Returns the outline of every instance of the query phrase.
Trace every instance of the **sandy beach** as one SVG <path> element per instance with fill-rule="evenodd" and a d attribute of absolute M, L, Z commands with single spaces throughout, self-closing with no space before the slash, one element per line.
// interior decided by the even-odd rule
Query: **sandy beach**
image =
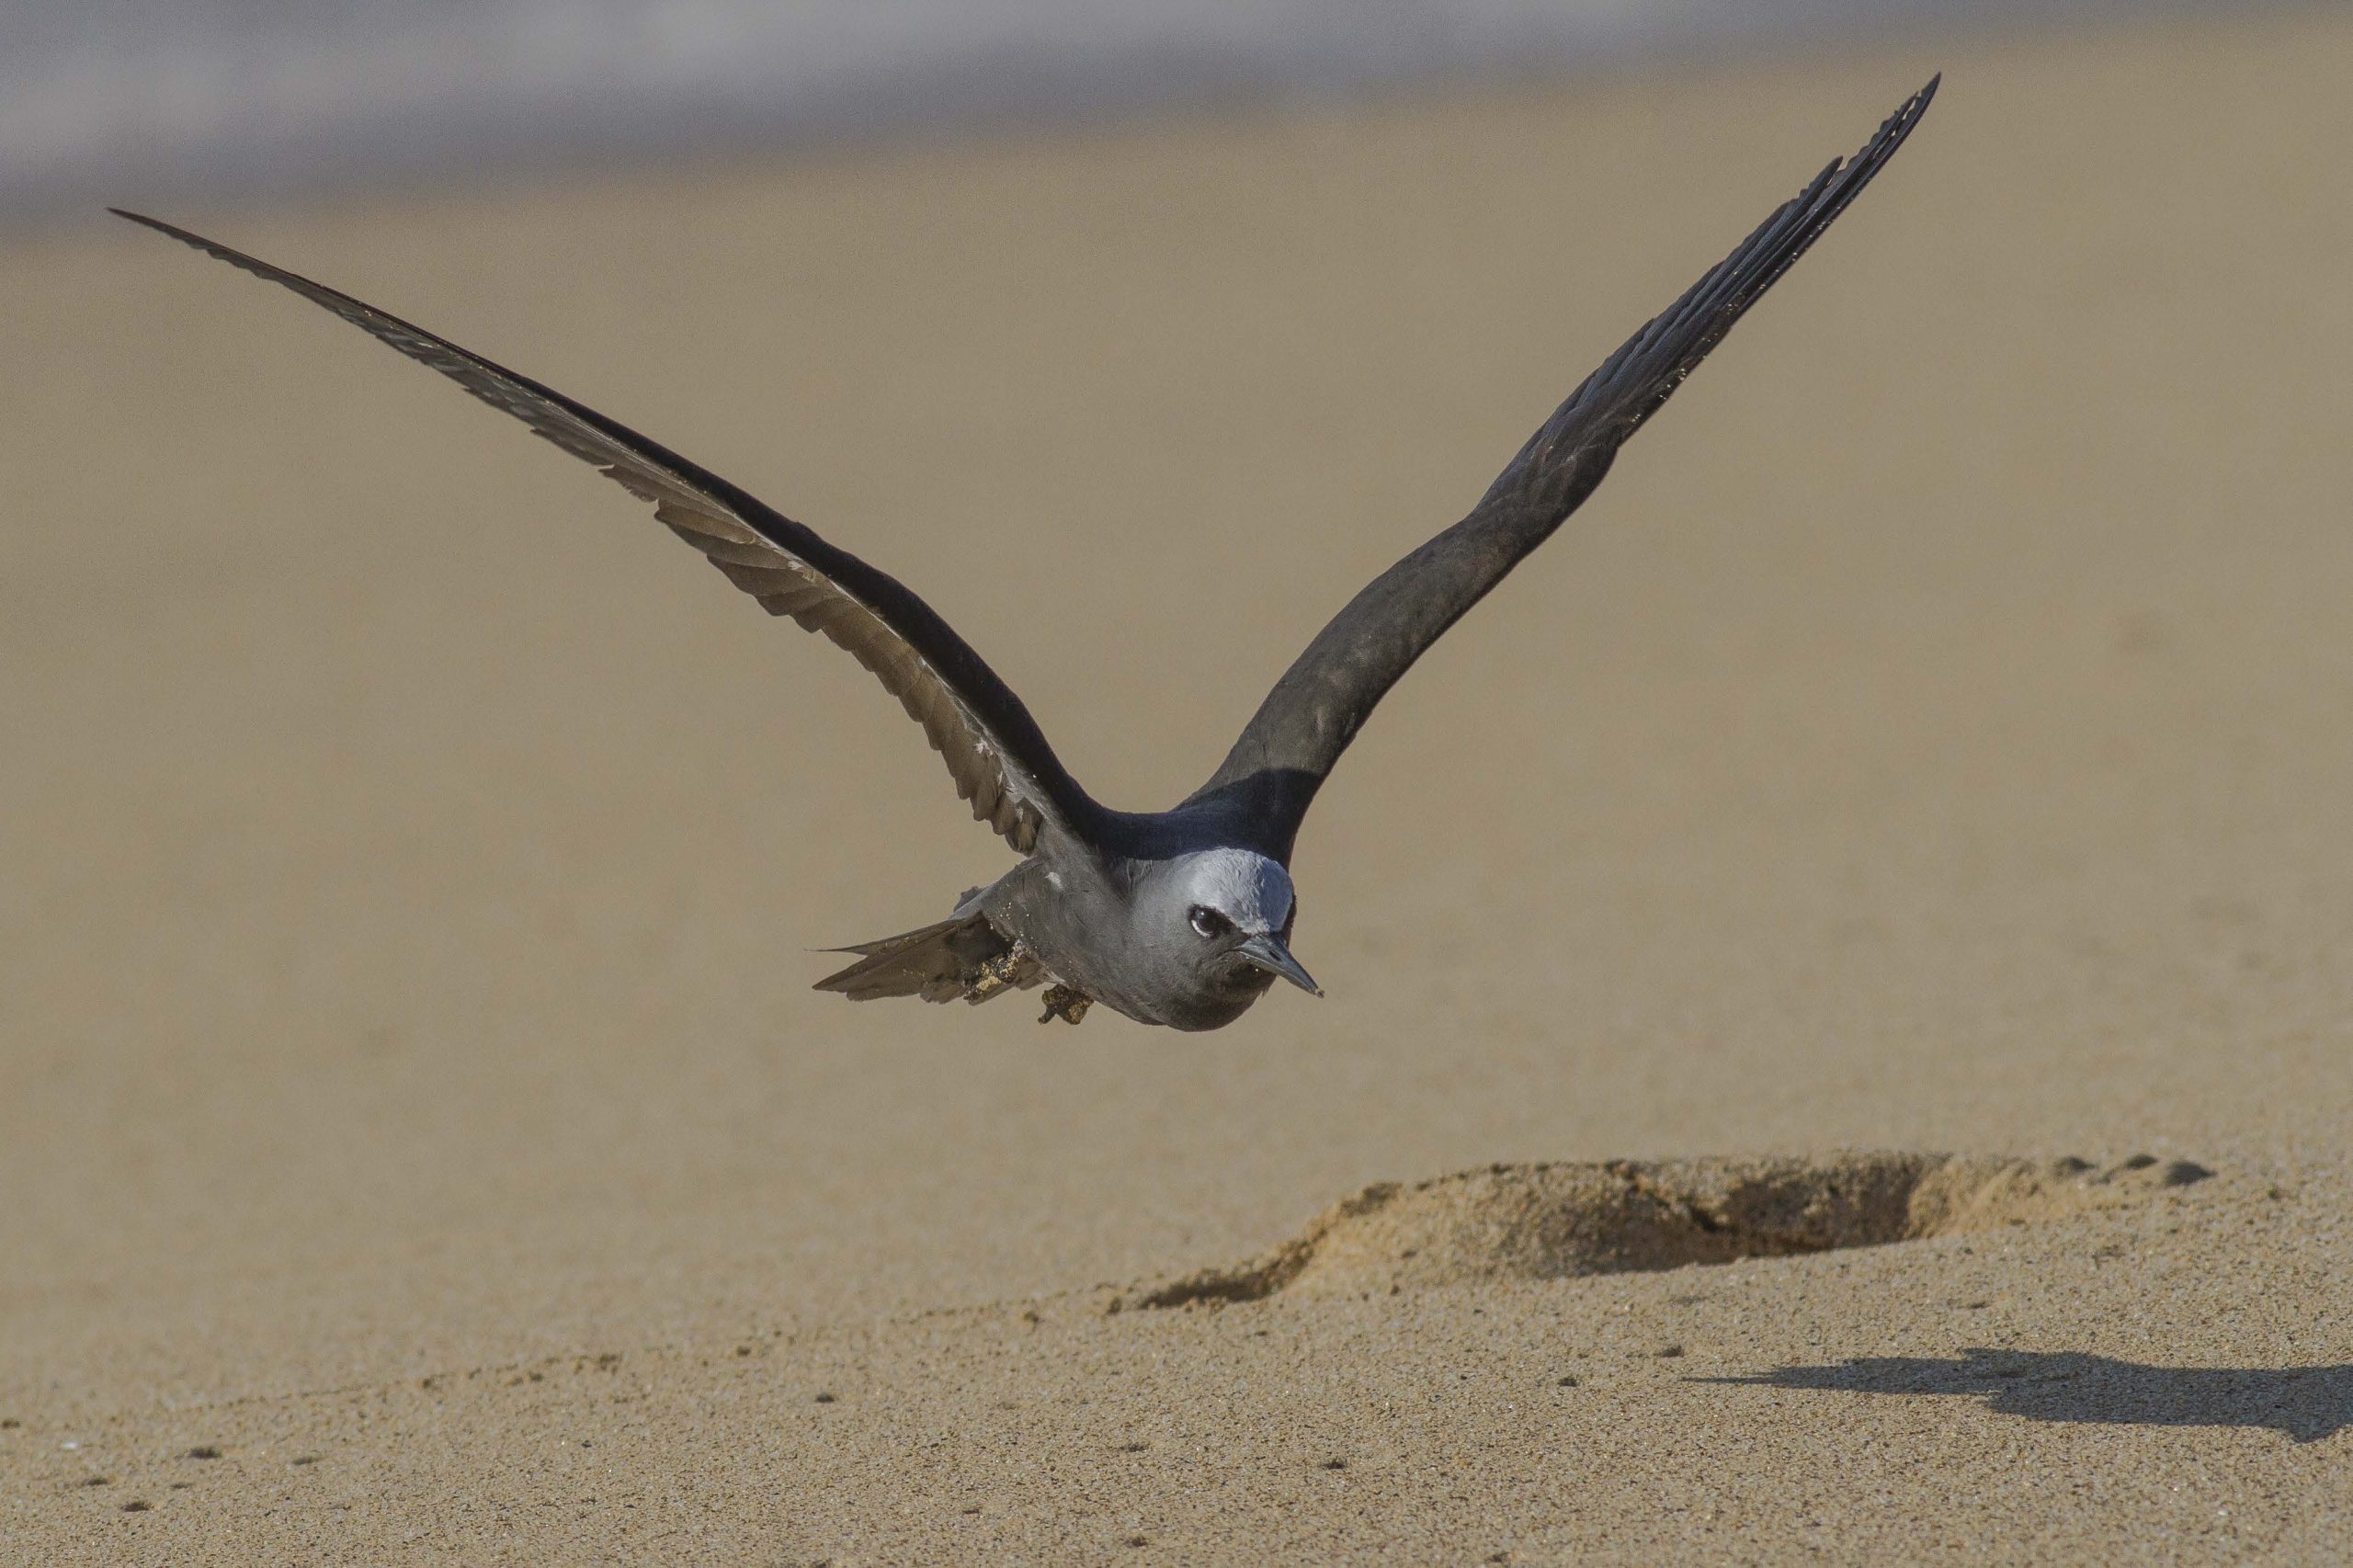
<path fill-rule="evenodd" d="M 599 478 L 299 301 L 100 217 L 0 242 L 0 1561 L 28 1562 L 2340 1562 L 2353 1528 L 2353 16 L 2315 12 L 1404 96 L 1381 102 L 264 210 L 162 212 L 430 325 L 665 440 L 911 583 L 991 659 L 1099 798 L 1158 808 L 1200 782 L 1285 663 L 1366 578 L 1460 514 L 1585 372 L 1936 69 L 1944 92 L 1903 154 L 1628 449 L 1597 497 L 1399 686 L 1342 765 L 1300 839 L 1298 952 L 1329 996 L 1283 991 L 1219 1034 L 1037 1023 L 1035 1004 L 856 1006 L 809 991 L 833 946 L 923 924 L 1010 862 L 955 800 L 918 733 L 847 658 L 761 615 Z"/>

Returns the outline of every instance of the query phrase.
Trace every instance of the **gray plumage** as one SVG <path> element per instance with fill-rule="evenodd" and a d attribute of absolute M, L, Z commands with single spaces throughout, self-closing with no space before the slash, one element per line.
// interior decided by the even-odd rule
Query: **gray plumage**
<path fill-rule="evenodd" d="M 1530 438 L 1469 514 L 1372 581 L 1325 627 L 1279 681 L 1209 782 L 1170 812 L 1132 814 L 1101 806 L 1067 773 L 1022 702 L 955 631 L 907 587 L 677 454 L 539 383 L 344 294 L 155 219 L 120 214 L 299 293 L 429 367 L 615 480 L 767 609 L 829 638 L 871 672 L 920 725 L 974 813 L 1026 858 L 997 882 L 969 892 L 942 923 L 848 949 L 858 960 L 817 983 L 858 999 L 902 995 L 974 1001 L 1045 983 L 1048 1016 L 1075 1020 L 1096 1000 L 1142 1022 L 1201 1030 L 1232 1022 L 1279 978 L 1316 991 L 1288 949 L 1298 905 L 1287 868 L 1300 824 L 1319 788 L 1382 696 L 1438 638 L 1554 530 L 1599 483 L 1620 446 L 1880 170 L 1920 119 L 1938 85 L 1931 79 L 1851 159 L 1834 163 L 1586 380 Z"/>

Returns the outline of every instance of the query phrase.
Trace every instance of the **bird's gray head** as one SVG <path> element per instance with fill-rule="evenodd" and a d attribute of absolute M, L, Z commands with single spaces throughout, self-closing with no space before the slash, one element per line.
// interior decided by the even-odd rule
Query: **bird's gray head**
<path fill-rule="evenodd" d="M 1289 951 L 1288 942 L 1297 906 L 1291 880 L 1280 863 L 1262 855 L 1233 846 L 1185 854 L 1165 864 L 1137 909 L 1149 946 L 1172 972 L 1165 977 L 1178 991 L 1190 994 L 1184 1011 L 1222 1022 L 1237 1016 L 1279 976 L 1320 997 L 1322 991 Z M 1170 1018 L 1181 1027 L 1215 1027 L 1209 1022 Z"/>

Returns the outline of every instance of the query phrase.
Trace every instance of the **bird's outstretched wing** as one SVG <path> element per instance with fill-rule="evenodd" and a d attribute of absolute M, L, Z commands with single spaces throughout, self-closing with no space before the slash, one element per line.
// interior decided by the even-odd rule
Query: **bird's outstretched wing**
<path fill-rule="evenodd" d="M 115 210 L 119 214 L 301 295 L 450 380 L 654 505 L 655 516 L 769 610 L 824 636 L 852 654 L 896 697 L 945 759 L 961 798 L 1018 851 L 1029 852 L 1046 824 L 1083 832 L 1100 812 L 1061 765 L 1029 711 L 1011 689 L 937 613 L 904 585 L 664 447 L 531 380 L 348 296 L 156 219 Z"/>
<path fill-rule="evenodd" d="M 1620 446 L 1665 402 L 1746 310 L 1829 225 L 1902 144 L 1936 93 L 1933 80 L 1894 112 L 1854 158 L 1833 164 L 1587 378 L 1524 446 L 1468 517 L 1415 551 L 1369 585 L 1324 628 L 1275 686 L 1212 778 L 1186 804 L 1214 811 L 1236 832 L 1255 835 L 1263 850 L 1287 861 L 1298 825 L 1315 792 L 1381 699 L 1432 643 L 1552 532 L 1599 483 Z"/>

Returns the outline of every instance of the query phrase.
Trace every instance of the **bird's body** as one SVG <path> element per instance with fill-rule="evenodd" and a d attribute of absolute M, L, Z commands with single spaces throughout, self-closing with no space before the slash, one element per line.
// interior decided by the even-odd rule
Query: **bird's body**
<path fill-rule="evenodd" d="M 1834 164 L 1583 382 L 1522 449 L 1469 515 L 1377 577 L 1326 626 L 1275 687 L 1209 782 L 1170 812 L 1117 812 L 1096 802 L 1063 768 L 1027 709 L 959 635 L 906 587 L 676 453 L 541 385 L 350 297 L 153 219 L 125 215 L 301 294 L 447 376 L 653 505 L 657 517 L 771 611 L 823 634 L 856 656 L 921 724 L 972 809 L 1025 858 L 997 881 L 967 892 L 941 923 L 847 949 L 858 960 L 818 984 L 858 999 L 903 995 L 977 1001 L 1043 984 L 1048 1016 L 1074 1021 L 1096 1001 L 1139 1021 L 1199 1031 L 1232 1023 L 1280 978 L 1320 995 L 1288 948 L 1299 904 L 1288 868 L 1298 826 L 1321 784 L 1383 694 L 1432 642 L 1554 530 L 1599 483 L 1620 446 L 1868 182 L 1909 133 L 1935 91 L 1934 81 L 1898 109 L 1854 159 Z"/>

